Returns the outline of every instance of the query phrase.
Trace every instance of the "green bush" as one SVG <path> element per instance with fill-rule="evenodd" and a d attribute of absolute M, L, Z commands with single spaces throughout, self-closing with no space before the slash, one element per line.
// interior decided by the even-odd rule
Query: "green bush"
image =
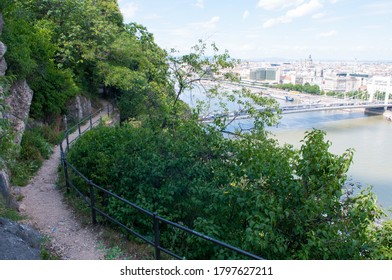
<path fill-rule="evenodd" d="M 324 133 L 316 130 L 308 133 L 300 150 L 295 150 L 289 146 L 280 147 L 263 133 L 256 133 L 240 140 L 226 138 L 212 129 L 204 128 L 196 123 L 188 122 L 174 128 L 156 131 L 145 127 L 136 128 L 128 126 L 114 128 L 102 127 L 89 132 L 75 143 L 68 155 L 69 161 L 86 176 L 101 186 L 150 211 L 202 233 L 269 259 L 352 259 L 371 258 L 370 250 L 378 258 L 386 257 L 391 248 L 384 245 L 381 249 L 377 249 L 375 223 L 381 216 L 381 210 L 376 206 L 374 194 L 366 190 L 355 196 L 345 192 L 346 173 L 351 161 L 352 151 L 348 150 L 341 156 L 332 154 L 328 151 L 330 143 L 324 140 Z M 169 226 L 161 225 L 161 245 L 189 259 L 238 259 L 244 257 L 191 236 Z M 153 235 L 151 218 L 115 199 L 99 194 L 98 206 L 124 224 L 152 239 Z M 385 236 L 381 244 L 389 244 Z"/>
<path fill-rule="evenodd" d="M 10 160 L 8 164 L 12 174 L 11 179 L 12 184 L 15 185 L 22 186 L 27 185 L 30 179 L 40 168 L 44 160 L 49 158 L 53 151 L 52 144 L 58 144 L 59 133 L 47 125 L 43 125 L 30 129 L 26 130 L 23 136 L 21 143 L 19 156 L 17 156 L 16 160 Z"/>
<path fill-rule="evenodd" d="M 48 143 L 44 137 L 41 129 L 31 129 L 33 130 L 28 130 L 24 133 L 21 144 L 21 159 L 27 161 L 40 161 L 44 159 L 48 159 L 52 152 L 52 146 Z"/>

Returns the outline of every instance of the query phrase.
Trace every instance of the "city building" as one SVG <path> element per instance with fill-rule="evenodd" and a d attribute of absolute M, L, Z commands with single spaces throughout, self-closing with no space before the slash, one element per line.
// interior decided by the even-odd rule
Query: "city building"
<path fill-rule="evenodd" d="M 254 69 L 250 70 L 250 78 L 251 80 L 260 81 L 264 81 L 268 83 L 279 83 L 280 78 L 280 74 L 278 68 L 256 68 L 258 69 Z"/>
<path fill-rule="evenodd" d="M 373 76 L 370 80 L 367 85 L 368 92 L 370 96 L 370 100 L 373 100 L 377 92 L 384 93 L 392 94 L 392 76 Z"/>

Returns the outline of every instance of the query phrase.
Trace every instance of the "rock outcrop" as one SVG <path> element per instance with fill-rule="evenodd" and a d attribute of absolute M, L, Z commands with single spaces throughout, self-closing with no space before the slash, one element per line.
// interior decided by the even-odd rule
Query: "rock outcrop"
<path fill-rule="evenodd" d="M 16 223 L 4 218 L 0 218 L 0 260 L 36 260 L 41 259 L 41 244 L 42 238 L 40 234 L 35 230 L 30 227 Z"/>
<path fill-rule="evenodd" d="M 14 83 L 11 87 L 10 91 L 10 95 L 6 99 L 6 104 L 10 107 L 9 120 L 11 121 L 15 134 L 15 143 L 20 144 L 26 125 L 29 116 L 30 108 L 33 96 L 33 92 L 30 88 L 25 80 L 19 80 Z"/>
<path fill-rule="evenodd" d="M 7 49 L 5 45 L 1 42 L 0 43 L 0 76 L 4 76 L 7 69 L 7 64 L 4 57 L 5 54 Z"/>
<path fill-rule="evenodd" d="M 17 204 L 14 200 L 12 195 L 11 194 L 11 189 L 10 184 L 9 177 L 6 171 L 5 170 L 1 170 L 1 167 L 2 163 L 0 158 L 0 196 L 4 196 L 3 197 L 8 207 L 15 209 L 17 209 L 18 205 Z"/>
<path fill-rule="evenodd" d="M 78 95 L 69 103 L 67 107 L 69 112 L 67 116 L 69 122 L 70 121 L 71 122 L 78 121 L 92 113 L 92 107 L 91 100 L 83 96 L 79 95 Z"/>

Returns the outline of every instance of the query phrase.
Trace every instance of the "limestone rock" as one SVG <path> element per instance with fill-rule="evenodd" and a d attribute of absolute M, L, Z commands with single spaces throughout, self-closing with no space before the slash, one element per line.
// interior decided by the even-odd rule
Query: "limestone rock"
<path fill-rule="evenodd" d="M 9 178 L 6 172 L 5 171 L 0 169 L 0 195 L 2 195 L 7 201 L 7 199 L 10 195 L 10 187 Z M 2 164 L 1 162 L 0 164 Z"/>
<path fill-rule="evenodd" d="M 40 250 L 42 238 L 40 234 L 35 230 L 25 225 L 22 225 L 4 218 L 0 218 L 0 260 L 36 260 L 40 259 Z"/>
<path fill-rule="evenodd" d="M 5 43 L 0 42 L 0 59 L 1 59 L 3 58 L 5 54 L 7 49 L 6 45 L 3 44 Z"/>
<path fill-rule="evenodd" d="M 6 102 L 10 107 L 10 119 L 13 125 L 15 133 L 15 143 L 20 144 L 26 125 L 28 118 L 31 104 L 33 96 L 33 92 L 30 88 L 25 80 L 19 80 L 14 83 L 11 87 L 10 91 L 10 95 L 6 98 Z"/>
<path fill-rule="evenodd" d="M 77 95 L 67 106 L 69 113 L 67 116 L 69 122 L 72 121 L 78 121 L 92 113 L 92 107 L 91 100 L 83 96 Z"/>
<path fill-rule="evenodd" d="M 4 76 L 7 69 L 7 65 L 4 56 L 5 54 L 7 49 L 5 45 L 1 42 L 0 43 L 0 76 Z"/>
<path fill-rule="evenodd" d="M 0 76 L 4 76 L 7 69 L 7 64 L 5 59 L 3 58 L 1 58 L 0 61 Z"/>

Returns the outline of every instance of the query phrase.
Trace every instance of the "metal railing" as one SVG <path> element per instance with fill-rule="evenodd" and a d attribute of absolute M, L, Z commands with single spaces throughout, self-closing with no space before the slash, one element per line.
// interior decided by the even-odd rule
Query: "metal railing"
<path fill-rule="evenodd" d="M 98 110 L 98 111 L 82 120 L 76 125 L 66 131 L 64 139 L 60 144 L 61 158 L 67 192 L 72 188 L 77 192 L 82 199 L 91 209 L 91 217 L 93 225 L 97 223 L 97 213 L 103 217 L 116 224 L 132 234 L 155 248 L 155 259 L 161 259 L 161 251 L 176 259 L 185 259 L 172 251 L 161 246 L 161 225 L 164 224 L 217 245 L 252 259 L 263 260 L 263 258 L 226 243 L 213 238 L 188 228 L 184 226 L 166 219 L 133 203 L 98 185 L 84 175 L 79 171 L 70 163 L 66 160 L 66 154 L 69 150 L 70 145 L 79 138 L 86 132 L 94 127 L 100 121 L 93 119 L 100 115 L 103 109 Z M 152 219 L 153 239 L 148 238 L 109 215 L 97 206 L 96 201 L 98 191 L 123 203 L 127 206 L 132 208 Z M 71 170 L 79 178 L 83 180 L 88 186 L 88 193 L 83 193 L 77 185 L 71 178 L 68 173 Z M 77 137 L 73 139 L 70 138 L 70 132 L 77 129 Z M 110 110 L 108 107 L 107 111 L 110 115 Z M 84 126 L 81 124 L 88 122 Z M 65 142 L 65 148 L 62 146 Z"/>

